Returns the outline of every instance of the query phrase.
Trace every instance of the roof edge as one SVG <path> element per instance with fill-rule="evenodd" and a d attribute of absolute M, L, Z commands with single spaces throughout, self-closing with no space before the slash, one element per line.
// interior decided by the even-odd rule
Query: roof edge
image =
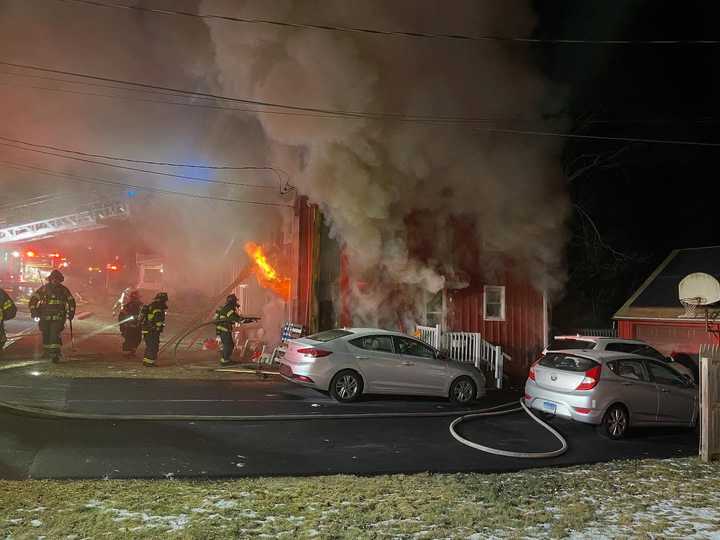
<path fill-rule="evenodd" d="M 665 259 L 650 275 L 628 300 L 619 308 L 613 316 L 613 319 L 624 318 L 620 314 L 625 310 L 629 308 L 632 304 L 642 293 L 657 277 L 664 269 L 675 257 L 679 253 L 680 249 L 674 249 Z"/>

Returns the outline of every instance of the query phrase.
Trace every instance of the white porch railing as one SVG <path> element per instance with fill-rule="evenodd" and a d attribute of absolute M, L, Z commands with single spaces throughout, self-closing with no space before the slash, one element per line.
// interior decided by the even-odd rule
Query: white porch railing
<path fill-rule="evenodd" d="M 440 342 L 441 336 L 440 325 L 436 325 L 435 327 L 421 326 L 416 326 L 415 336 L 437 349 L 440 349 Z"/>
<path fill-rule="evenodd" d="M 480 369 L 485 369 L 491 373 L 495 381 L 495 385 L 498 389 L 502 387 L 504 358 L 509 356 L 503 352 L 501 347 L 490 343 L 483 339 L 480 333 L 460 332 L 441 332 L 439 324 L 435 327 L 417 326 L 415 334 L 419 339 L 448 354 L 450 360 L 466 363 L 471 363 Z"/>

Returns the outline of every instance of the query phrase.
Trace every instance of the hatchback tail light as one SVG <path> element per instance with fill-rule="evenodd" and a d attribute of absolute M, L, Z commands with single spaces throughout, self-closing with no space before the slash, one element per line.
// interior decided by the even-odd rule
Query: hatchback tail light
<path fill-rule="evenodd" d="M 297 353 L 313 357 L 315 358 L 324 357 L 332 354 L 332 352 L 330 351 L 314 348 L 303 348 L 297 350 Z"/>
<path fill-rule="evenodd" d="M 528 379 L 535 381 L 536 379 L 536 374 L 535 370 L 536 366 L 539 362 L 539 359 L 533 363 L 530 367 L 528 375 Z"/>
<path fill-rule="evenodd" d="M 590 390 L 594 388 L 598 383 L 600 379 L 601 369 L 601 365 L 597 365 L 590 369 L 585 372 L 584 377 L 578 386 L 577 386 L 576 390 Z"/>
<path fill-rule="evenodd" d="M 589 408 L 574 407 L 574 409 L 577 413 L 584 414 L 588 414 L 593 410 Z"/>

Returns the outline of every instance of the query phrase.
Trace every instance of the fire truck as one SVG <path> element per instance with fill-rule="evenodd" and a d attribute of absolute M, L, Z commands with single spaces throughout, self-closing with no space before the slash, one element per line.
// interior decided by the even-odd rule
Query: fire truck
<path fill-rule="evenodd" d="M 39 253 L 31 249 L 23 250 L 25 251 L 0 249 L 0 286 L 10 293 L 17 300 L 22 300 L 27 298 L 44 283 L 50 272 L 54 269 L 66 268 L 69 264 L 68 260 L 59 253 Z"/>

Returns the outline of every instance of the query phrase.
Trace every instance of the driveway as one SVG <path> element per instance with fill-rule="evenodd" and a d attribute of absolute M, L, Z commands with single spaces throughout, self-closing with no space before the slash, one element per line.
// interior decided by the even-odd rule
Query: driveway
<path fill-rule="evenodd" d="M 0 408 L 0 477 L 9 479 L 38 478 L 106 478 L 219 477 L 270 475 L 365 474 L 432 472 L 501 472 L 533 467 L 562 466 L 630 458 L 691 456 L 697 454 L 697 436 L 690 430 L 661 428 L 638 430 L 629 439 L 615 443 L 599 436 L 592 427 L 559 420 L 551 422 L 569 441 L 568 453 L 553 459 L 520 460 L 485 454 L 457 443 L 449 434 L 448 425 L 453 416 L 430 416 L 439 413 L 462 413 L 445 400 L 368 397 L 355 404 L 339 404 L 320 392 L 293 385 L 277 378 L 242 381 L 133 380 L 113 379 L 41 379 L 30 375 L 31 367 L 0 371 L 0 394 L 3 400 L 63 411 L 97 414 L 165 414 L 198 415 L 196 420 L 91 420 L 43 418 Z M 458 428 L 462 435 L 476 442 L 505 449 L 540 451 L 556 448 L 557 441 L 521 411 L 514 414 L 468 421 Z M 316 415 L 310 420 L 207 421 L 200 418 L 209 415 L 296 415 Z M 475 409 L 517 400 L 520 394 L 493 391 Z M 357 413 L 413 413 L 406 417 L 360 418 L 344 416 Z"/>

